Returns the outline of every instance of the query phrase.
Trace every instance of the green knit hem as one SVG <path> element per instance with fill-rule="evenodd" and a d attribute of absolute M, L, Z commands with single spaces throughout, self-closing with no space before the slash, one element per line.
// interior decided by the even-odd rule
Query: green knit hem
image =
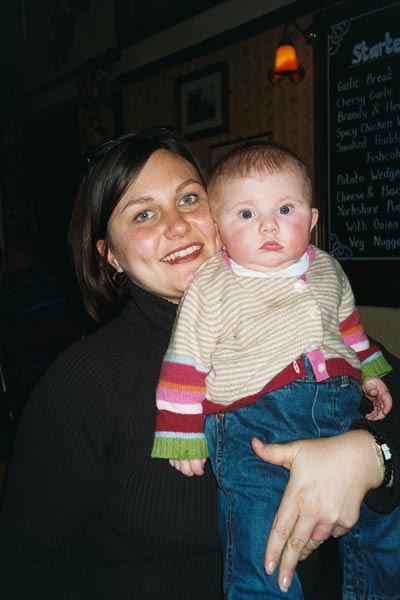
<path fill-rule="evenodd" d="M 391 372 L 393 369 L 384 356 L 383 355 L 362 366 L 362 375 L 364 382 L 374 377 L 381 377 Z"/>
<path fill-rule="evenodd" d="M 191 459 L 208 458 L 208 448 L 207 441 L 205 437 L 193 439 L 169 438 L 157 437 L 156 436 L 151 454 L 152 458 L 181 459 Z"/>

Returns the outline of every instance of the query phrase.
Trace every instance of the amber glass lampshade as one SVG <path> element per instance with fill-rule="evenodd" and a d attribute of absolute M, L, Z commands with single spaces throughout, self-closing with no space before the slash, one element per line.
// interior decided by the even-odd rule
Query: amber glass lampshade
<path fill-rule="evenodd" d="M 285 25 L 282 38 L 276 49 L 273 69 L 269 69 L 268 77 L 271 83 L 281 82 L 284 77 L 289 77 L 293 83 L 297 83 L 303 79 L 305 73 L 304 69 L 298 62 L 296 49 L 288 34 L 287 25 Z"/>
<path fill-rule="evenodd" d="M 296 72 L 298 69 L 298 63 L 296 49 L 293 45 L 286 44 L 282 45 L 278 45 L 276 49 L 275 57 L 274 68 L 275 73 L 282 74 L 286 74 L 290 72 Z"/>

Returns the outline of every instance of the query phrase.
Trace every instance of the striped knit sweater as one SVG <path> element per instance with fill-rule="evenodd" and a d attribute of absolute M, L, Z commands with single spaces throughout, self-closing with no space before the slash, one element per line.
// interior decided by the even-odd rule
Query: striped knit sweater
<path fill-rule="evenodd" d="M 309 245 L 308 251 L 310 262 L 307 272 L 301 277 L 267 278 L 238 277 L 231 271 L 228 256 L 223 252 L 211 258 L 197 271 L 180 305 L 171 341 L 162 365 L 156 397 L 158 412 L 156 422 L 156 432 L 152 456 L 163 458 L 198 458 L 208 456 L 207 443 L 203 432 L 204 414 L 232 410 L 256 401 L 265 393 L 281 387 L 307 374 L 301 356 L 306 354 L 310 361 L 317 381 L 340 375 L 350 375 L 360 380 L 388 373 L 392 369 L 377 347 L 370 344 L 362 328 L 349 282 L 338 262 L 322 250 Z"/>

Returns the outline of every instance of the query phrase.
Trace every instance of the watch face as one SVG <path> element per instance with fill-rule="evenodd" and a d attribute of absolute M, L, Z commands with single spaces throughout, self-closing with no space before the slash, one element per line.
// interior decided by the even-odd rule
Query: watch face
<path fill-rule="evenodd" d="M 381 449 L 384 456 L 385 460 L 390 460 L 392 457 L 391 452 L 387 444 L 385 443 L 381 445 Z"/>

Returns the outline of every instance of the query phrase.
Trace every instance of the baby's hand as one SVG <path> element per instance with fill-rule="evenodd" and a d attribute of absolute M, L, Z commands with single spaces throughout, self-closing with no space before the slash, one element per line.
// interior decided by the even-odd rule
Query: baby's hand
<path fill-rule="evenodd" d="M 204 467 L 206 460 L 205 458 L 201 459 L 180 459 L 182 460 L 174 459 L 170 459 L 169 462 L 171 466 L 172 466 L 183 474 L 187 476 L 200 475 L 204 475 Z"/>
<path fill-rule="evenodd" d="M 392 407 L 392 397 L 386 385 L 383 380 L 377 377 L 374 377 L 363 383 L 362 388 L 364 393 L 373 405 L 373 410 L 365 416 L 366 418 L 373 421 L 383 419 L 390 411 Z"/>

